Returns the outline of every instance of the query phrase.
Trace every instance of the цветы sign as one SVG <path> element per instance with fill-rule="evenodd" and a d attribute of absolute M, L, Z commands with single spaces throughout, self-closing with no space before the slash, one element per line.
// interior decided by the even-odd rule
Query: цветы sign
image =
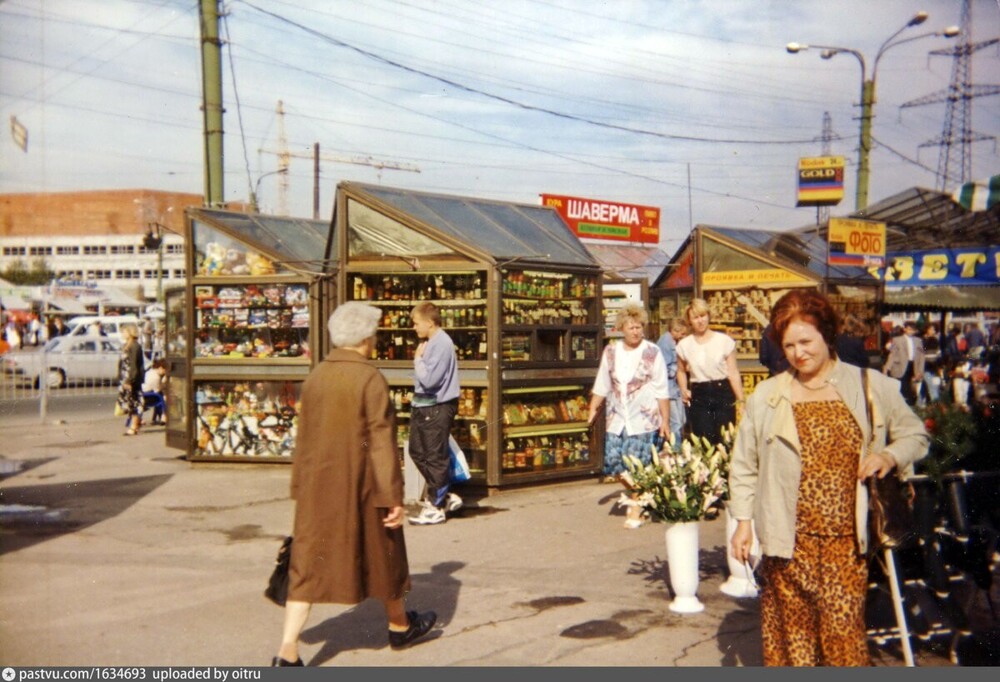
<path fill-rule="evenodd" d="M 585 238 L 656 244 L 659 244 L 659 229 L 660 209 L 653 207 L 566 196 L 541 194 L 542 205 L 554 207 L 578 237 Z"/>
<path fill-rule="evenodd" d="M 978 247 L 946 248 L 930 250 L 892 253 L 888 259 L 888 269 L 871 271 L 876 277 L 880 276 L 880 272 L 885 274 L 885 281 L 888 286 L 939 285 L 1000 285 L 1000 247 L 992 246 Z"/>

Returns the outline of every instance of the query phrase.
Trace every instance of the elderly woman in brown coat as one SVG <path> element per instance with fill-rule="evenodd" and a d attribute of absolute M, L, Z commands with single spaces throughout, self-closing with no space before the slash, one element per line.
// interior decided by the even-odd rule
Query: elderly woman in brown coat
<path fill-rule="evenodd" d="M 361 302 L 349 302 L 337 307 L 328 324 L 334 349 L 311 373 L 304 383 L 292 470 L 291 493 L 296 505 L 283 638 L 279 654 L 272 660 L 272 666 L 302 666 L 297 644 L 313 603 L 357 604 L 370 597 L 382 600 L 388 619 L 388 641 L 393 648 L 404 648 L 428 632 L 437 620 L 434 612 L 405 611 L 404 597 L 411 587 L 402 524 L 404 519 L 402 474 L 396 444 L 395 417 L 386 380 L 368 361 L 381 311 Z"/>

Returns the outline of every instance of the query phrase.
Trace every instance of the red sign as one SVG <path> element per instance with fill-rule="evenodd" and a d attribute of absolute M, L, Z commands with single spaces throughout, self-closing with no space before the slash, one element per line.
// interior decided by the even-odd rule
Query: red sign
<path fill-rule="evenodd" d="M 653 207 L 566 196 L 541 194 L 542 205 L 555 208 L 577 236 L 583 238 L 654 244 L 659 244 L 659 231 L 660 209 Z"/>

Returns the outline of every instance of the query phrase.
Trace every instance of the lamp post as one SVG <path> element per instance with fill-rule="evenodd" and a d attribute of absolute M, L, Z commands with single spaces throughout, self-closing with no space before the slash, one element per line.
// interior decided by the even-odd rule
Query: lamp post
<path fill-rule="evenodd" d="M 878 50 L 873 64 L 871 78 L 868 80 L 864 55 L 859 50 L 843 47 L 794 43 L 787 43 L 786 50 L 792 54 L 812 48 L 822 49 L 821 58 L 829 59 L 840 53 L 848 53 L 857 58 L 861 69 L 861 107 L 859 145 L 859 158 L 857 175 L 856 202 L 855 210 L 860 212 L 867 208 L 870 170 L 869 157 L 871 146 L 871 130 L 875 97 L 875 83 L 879 60 L 890 48 L 925 37 L 953 37 L 959 34 L 960 30 L 957 26 L 952 26 L 940 31 L 926 33 L 892 42 L 906 29 L 923 23 L 928 17 L 928 13 L 920 10 L 908 22 L 882 43 Z"/>
<path fill-rule="evenodd" d="M 251 201 L 251 211 L 254 213 L 259 213 L 258 199 L 259 189 L 261 181 L 266 177 L 277 174 L 282 174 L 287 173 L 288 169 L 287 166 L 276 170 L 265 173 L 259 176 L 256 181 L 254 190 L 250 197 Z"/>
<path fill-rule="evenodd" d="M 156 299 L 158 304 L 164 306 L 163 287 L 163 263 L 164 241 L 163 230 L 173 231 L 168 227 L 158 221 L 153 221 L 148 224 L 147 234 L 145 236 L 143 242 L 147 250 L 157 249 L 157 284 Z M 171 206 L 166 209 L 166 213 L 171 214 L 175 207 Z"/>
<path fill-rule="evenodd" d="M 157 222 L 151 222 L 147 224 L 147 232 L 143 239 L 143 245 L 147 251 L 156 250 L 157 254 L 157 282 L 156 299 L 159 304 L 163 305 L 163 288 L 162 284 L 163 262 L 163 244 L 162 225 Z"/>

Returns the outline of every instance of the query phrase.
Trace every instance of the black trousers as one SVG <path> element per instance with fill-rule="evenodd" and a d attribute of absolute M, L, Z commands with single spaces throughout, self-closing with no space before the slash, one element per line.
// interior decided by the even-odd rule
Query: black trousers
<path fill-rule="evenodd" d="M 691 403 L 686 415 L 691 434 L 705 438 L 712 443 L 718 443 L 722 441 L 721 429 L 730 423 L 736 424 L 735 396 L 728 380 L 698 382 L 691 384 Z"/>
<path fill-rule="evenodd" d="M 409 454 L 416 467 L 425 480 L 424 498 L 438 507 L 442 507 L 451 483 L 450 470 L 450 456 L 448 450 L 448 441 L 454 419 L 457 413 L 457 400 L 426 407 L 416 407 L 411 409 L 409 444 Z"/>
<path fill-rule="evenodd" d="M 907 363 L 906 369 L 900 380 L 901 384 L 900 391 L 908 405 L 914 405 L 917 401 L 917 392 L 914 383 L 914 376 L 913 361 Z"/>

